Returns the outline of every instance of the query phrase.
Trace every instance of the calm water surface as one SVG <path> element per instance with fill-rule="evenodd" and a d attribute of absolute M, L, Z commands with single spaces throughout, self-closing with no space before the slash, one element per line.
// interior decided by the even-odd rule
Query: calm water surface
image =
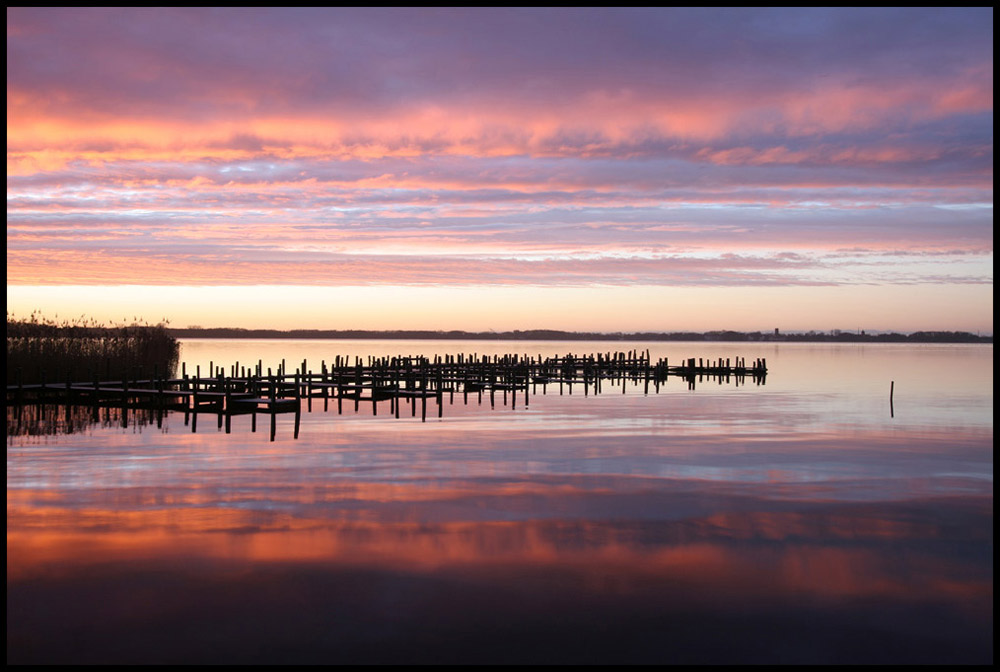
<path fill-rule="evenodd" d="M 483 662 L 874 662 L 993 662 L 993 346 L 451 341 L 196 341 L 182 343 L 186 368 L 307 362 L 314 369 L 338 355 L 458 354 L 584 354 L 648 348 L 653 358 L 767 357 L 770 373 L 764 386 L 703 381 L 693 390 L 674 378 L 655 395 L 635 386 L 608 386 L 597 396 L 549 388 L 515 404 L 458 394 L 442 411 L 391 418 L 388 400 L 377 408 L 313 404 L 294 440 L 290 417 L 279 417 L 276 440 L 238 416 L 229 435 L 202 413 L 195 433 L 183 414 L 169 414 L 159 424 L 114 416 L 71 434 L 7 435 L 8 662 Z"/>

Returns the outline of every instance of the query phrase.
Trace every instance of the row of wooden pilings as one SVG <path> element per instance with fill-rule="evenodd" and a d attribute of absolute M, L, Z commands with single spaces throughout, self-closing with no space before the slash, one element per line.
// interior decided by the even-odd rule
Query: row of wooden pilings
<path fill-rule="evenodd" d="M 682 377 L 693 390 L 696 381 L 713 380 L 744 385 L 748 376 L 756 385 L 764 384 L 767 372 L 766 359 L 755 359 L 750 365 L 744 358 L 711 360 L 690 358 L 671 365 L 665 357 L 652 363 L 648 350 L 553 357 L 508 355 L 470 355 L 408 356 L 355 358 L 336 356 L 329 366 L 324 360 L 314 373 L 305 360 L 290 374 L 283 359 L 276 371 L 264 368 L 261 361 L 249 367 L 234 363 L 227 371 L 210 363 L 205 377 L 198 365 L 192 377 L 183 364 L 180 377 L 113 381 L 73 382 L 8 386 L 8 406 L 40 401 L 58 403 L 184 411 L 196 432 L 198 412 L 218 413 L 219 425 L 229 430 L 231 415 L 252 414 L 254 431 L 257 413 L 270 414 L 273 440 L 276 414 L 295 413 L 297 437 L 302 398 L 311 412 L 313 399 L 323 398 L 325 411 L 335 399 L 339 414 L 345 401 L 353 401 L 355 411 L 368 402 L 377 416 L 379 401 L 390 400 L 390 414 L 400 417 L 402 403 L 409 403 L 411 416 L 416 416 L 419 399 L 421 419 L 426 420 L 428 398 L 436 401 L 439 418 L 443 415 L 443 395 L 453 402 L 455 393 L 460 391 L 466 404 L 470 394 L 475 394 L 480 405 L 486 392 L 493 408 L 499 391 L 505 406 L 509 394 L 513 410 L 520 394 L 526 407 L 532 394 L 558 385 L 560 395 L 581 388 L 584 395 L 602 393 L 607 385 L 620 386 L 623 395 L 629 386 L 641 386 L 644 394 L 655 392 L 671 377 Z"/>
<path fill-rule="evenodd" d="M 413 388 L 416 381 L 442 385 L 497 386 L 514 385 L 524 387 L 529 381 L 535 385 L 558 381 L 571 387 L 575 384 L 600 392 L 603 381 L 622 382 L 650 381 L 655 389 L 670 376 L 683 378 L 692 382 L 699 377 L 716 377 L 721 384 L 734 377 L 737 384 L 744 383 L 747 376 L 759 384 L 763 383 L 767 372 L 766 359 L 757 358 L 749 366 L 745 358 L 721 359 L 688 358 L 672 366 L 665 357 L 652 364 L 647 350 L 644 354 L 636 351 L 580 356 L 569 355 L 549 358 L 512 355 L 476 356 L 456 355 L 436 356 L 432 359 L 421 357 L 368 357 L 366 362 L 357 357 L 352 365 L 349 358 L 337 356 L 330 367 L 323 360 L 319 372 L 310 371 L 306 360 L 290 375 L 284 359 L 274 375 L 269 367 L 265 375 L 260 361 L 254 369 L 235 363 L 229 369 L 229 377 L 234 379 L 277 377 L 285 381 L 298 374 L 304 387 L 316 381 L 323 384 L 346 381 L 355 385 L 369 383 L 376 387 L 405 389 Z M 210 376 L 224 375 L 224 369 L 209 363 Z M 194 377 L 201 379 L 199 366 Z"/>

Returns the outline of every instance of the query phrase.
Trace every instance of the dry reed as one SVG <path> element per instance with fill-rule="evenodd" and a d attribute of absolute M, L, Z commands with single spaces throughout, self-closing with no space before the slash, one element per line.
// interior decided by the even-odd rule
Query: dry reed
<path fill-rule="evenodd" d="M 9 312 L 7 318 L 7 384 L 49 382 L 84 382 L 147 378 L 157 375 L 164 377 L 173 377 L 179 358 L 179 343 L 168 331 L 164 323 L 156 325 L 134 323 L 107 326 L 85 318 L 58 323 L 35 312 L 28 319 L 16 319 Z"/>

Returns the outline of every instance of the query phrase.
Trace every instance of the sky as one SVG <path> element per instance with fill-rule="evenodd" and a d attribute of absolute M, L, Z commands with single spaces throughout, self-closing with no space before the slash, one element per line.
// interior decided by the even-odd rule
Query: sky
<path fill-rule="evenodd" d="M 7 311 L 19 318 L 38 310 L 48 317 L 253 328 L 640 331 L 773 330 L 956 330 L 993 333 L 993 8 L 860 9 L 466 8 L 285 9 L 281 8 L 7 8 Z"/>

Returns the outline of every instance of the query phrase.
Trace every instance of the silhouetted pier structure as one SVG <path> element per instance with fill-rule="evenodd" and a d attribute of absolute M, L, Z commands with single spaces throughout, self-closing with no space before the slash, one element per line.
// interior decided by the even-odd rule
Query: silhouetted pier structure
<path fill-rule="evenodd" d="M 390 401 L 390 414 L 398 418 L 404 403 L 415 418 L 419 402 L 421 419 L 426 421 L 429 398 L 437 405 L 437 416 L 442 418 L 445 394 L 451 404 L 458 393 L 467 405 L 472 394 L 480 405 L 488 394 L 490 406 L 495 408 L 499 392 L 502 404 L 516 408 L 519 395 L 525 407 L 529 405 L 531 394 L 554 392 L 561 394 L 601 394 L 612 388 L 641 387 L 644 394 L 657 393 L 670 377 L 684 379 L 692 391 L 701 382 L 763 385 L 767 374 L 766 360 L 688 358 L 672 365 L 665 357 L 653 362 L 647 352 L 637 351 L 551 357 L 512 355 L 474 355 L 412 356 L 353 358 L 336 356 L 331 364 L 323 360 L 318 371 L 310 370 L 305 360 L 291 373 L 283 361 L 277 371 L 265 370 L 260 362 L 249 367 L 234 363 L 227 371 L 210 363 L 205 377 L 198 366 L 192 376 L 183 366 L 180 378 L 143 377 L 138 370 L 134 380 L 80 382 L 71 380 L 61 383 L 17 384 L 7 386 L 7 407 L 20 407 L 31 404 L 55 404 L 90 407 L 96 419 L 103 408 L 181 411 L 196 432 L 198 414 L 216 414 L 218 427 L 230 432 L 232 415 L 252 415 L 252 429 L 256 432 L 256 415 L 269 415 L 272 441 L 275 435 L 277 414 L 294 414 L 297 438 L 303 399 L 311 412 L 314 399 L 322 399 L 325 412 L 333 401 L 341 414 L 347 401 L 356 411 L 368 404 L 377 416 L 380 401 Z"/>

